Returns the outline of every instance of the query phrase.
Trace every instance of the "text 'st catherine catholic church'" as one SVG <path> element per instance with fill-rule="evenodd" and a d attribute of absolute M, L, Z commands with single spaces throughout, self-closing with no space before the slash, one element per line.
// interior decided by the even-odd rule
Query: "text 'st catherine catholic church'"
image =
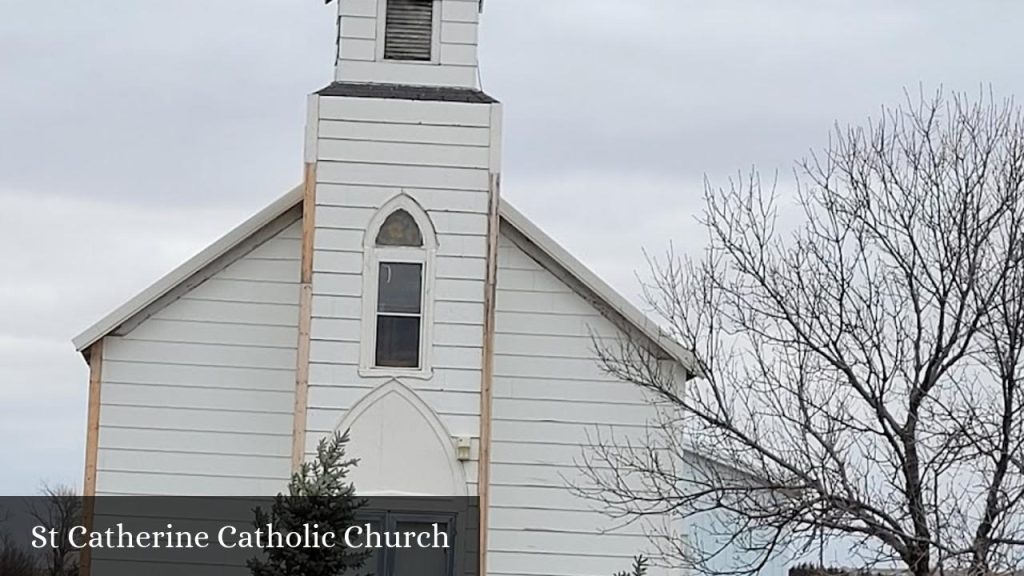
<path fill-rule="evenodd" d="M 334 82 L 308 98 L 304 182 L 77 337 L 74 343 L 89 362 L 91 372 L 85 487 L 86 495 L 272 495 L 284 489 L 292 472 L 327 434 L 351 429 L 351 454 L 361 460 L 352 477 L 360 495 L 480 496 L 482 557 L 487 574 L 605 574 L 625 565 L 645 545 L 641 527 L 625 527 L 602 534 L 609 521 L 568 487 L 580 473 L 574 464 L 595 427 L 614 430 L 618 439 L 640 438 L 654 411 L 636 387 L 607 377 L 596 359 L 592 337 L 640 339 L 675 369 L 681 387 L 692 374 L 690 355 L 501 197 L 502 104 L 478 87 L 477 48 L 481 0 L 339 0 L 338 58 Z"/>

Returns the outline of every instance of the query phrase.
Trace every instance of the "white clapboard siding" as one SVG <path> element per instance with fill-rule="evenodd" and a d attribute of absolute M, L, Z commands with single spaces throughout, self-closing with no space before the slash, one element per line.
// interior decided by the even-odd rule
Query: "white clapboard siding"
<path fill-rule="evenodd" d="M 363 38 L 342 37 L 340 43 L 339 49 L 341 58 L 345 60 L 367 61 L 372 62 L 376 57 L 377 44 L 374 38 L 367 39 Z"/>
<path fill-rule="evenodd" d="M 476 86 L 476 59 L 479 0 L 440 0 L 434 17 L 429 23 L 433 33 L 433 47 L 441 52 L 432 54 L 432 61 L 413 62 L 381 59 L 384 55 L 384 20 L 386 12 L 383 0 L 347 0 L 339 3 L 339 58 L 336 73 L 337 80 L 351 82 L 369 82 L 462 87 L 471 88 Z M 449 46 L 458 46 L 466 50 L 457 57 L 445 57 Z"/>
<path fill-rule="evenodd" d="M 486 268 L 487 262 L 485 258 L 478 258 L 451 256 L 439 256 L 436 261 L 437 278 L 478 280 L 485 277 Z"/>
<path fill-rule="evenodd" d="M 326 140 L 370 141 L 381 142 L 410 143 L 460 146 L 464 147 L 488 147 L 490 140 L 489 129 L 484 127 L 473 127 L 381 122 L 377 121 L 342 121 L 322 120 L 319 125 L 319 136 Z"/>
<path fill-rule="evenodd" d="M 477 83 L 477 67 L 465 65 L 432 65 L 420 62 L 380 61 L 368 62 L 352 60 L 339 61 L 336 77 L 340 81 L 419 85 L 430 86 L 451 86 L 467 88 L 475 88 Z"/>
<path fill-rule="evenodd" d="M 312 308 L 312 318 L 344 319 L 361 320 L 362 306 L 361 299 L 357 297 L 347 296 L 333 296 L 320 294 L 316 294 L 313 299 Z M 321 334 L 315 334 L 314 338 L 319 337 Z"/>
<path fill-rule="evenodd" d="M 358 274 L 325 272 L 317 272 L 314 277 L 314 283 L 321 294 L 339 296 L 361 297 L 362 293 L 362 275 Z"/>
<path fill-rule="evenodd" d="M 358 339 L 354 341 L 343 341 L 331 339 L 319 339 L 325 337 L 318 334 L 313 336 L 310 345 L 310 363 L 325 363 L 350 364 L 358 365 L 359 361 L 359 343 Z"/>
<path fill-rule="evenodd" d="M 343 414 L 336 409 L 327 409 L 311 408 L 308 413 L 308 429 L 321 434 L 333 432 L 337 429 Z M 479 430 L 479 415 L 449 414 L 438 414 L 443 420 L 453 435 L 467 435 Z M 352 442 L 358 442 L 357 438 Z"/>
<path fill-rule="evenodd" d="M 477 235 L 447 235 L 439 245 L 437 253 L 439 257 L 459 257 L 485 259 L 487 254 L 487 240 L 485 236 Z"/>
<path fill-rule="evenodd" d="M 422 389 L 417 391 L 420 397 L 439 413 L 457 415 L 475 415 L 479 413 L 479 384 L 476 389 L 463 391 L 453 390 Z M 323 385 L 312 385 L 310 389 L 310 403 L 323 409 L 337 411 L 353 405 L 369 392 L 367 388 Z"/>
<path fill-rule="evenodd" d="M 363 258 L 362 249 L 354 250 L 340 250 L 333 247 L 326 247 L 322 244 L 317 247 L 316 268 L 318 272 L 329 273 L 350 273 L 361 274 L 363 263 Z"/>
<path fill-rule="evenodd" d="M 323 205 L 319 209 L 317 215 L 317 225 L 322 228 L 333 228 L 338 229 L 364 231 L 375 213 L 376 209 L 368 207 Z"/>
<path fill-rule="evenodd" d="M 362 390 L 364 396 L 390 378 L 369 378 L 359 375 L 357 363 L 347 363 L 332 362 L 330 363 L 313 363 L 310 367 L 310 381 L 312 386 L 343 387 Z M 478 392 L 480 385 L 480 375 L 478 370 L 449 370 L 436 371 L 431 379 L 415 383 L 414 387 L 419 392 L 440 391 L 449 390 L 456 393 L 467 392 Z"/>
<path fill-rule="evenodd" d="M 286 348 L 295 345 L 295 331 L 291 326 L 249 325 L 245 331 L 238 330 L 236 325 L 208 322 L 167 320 L 153 318 L 136 328 L 132 333 L 133 339 L 175 343 L 187 343 L 217 345 L 230 340 L 234 345 L 275 348 Z"/>
<path fill-rule="evenodd" d="M 489 184 L 489 175 L 487 169 L 442 167 L 427 165 L 397 165 L 351 162 L 321 161 L 318 166 L 318 183 L 360 185 L 373 185 L 406 188 L 415 187 L 456 190 L 470 190 L 487 191 Z"/>
<path fill-rule="evenodd" d="M 278 476 L 256 477 L 234 476 L 214 474 L 180 474 L 157 472 L 145 472 L 105 471 L 101 470 L 99 477 L 103 482 L 101 494 L 132 495 L 176 496 L 216 495 L 221 496 L 245 496 L 275 494 L 281 491 L 286 482 Z"/>
<path fill-rule="evenodd" d="M 617 329 L 590 304 L 504 236 L 500 240 L 496 322 L 492 465 L 492 506 L 489 529 L 489 574 L 540 574 L 569 576 L 611 572 L 628 567 L 631 556 L 645 549 L 646 540 L 637 526 L 608 531 L 616 525 L 595 509 L 595 503 L 572 494 L 569 484 L 585 482 L 578 467 L 584 460 L 588 445 L 598 432 L 605 438 L 637 439 L 644 431 L 644 423 L 658 415 L 638 388 L 612 379 L 602 371 L 593 349 L 592 335 L 609 342 L 618 336 Z"/>
<path fill-rule="evenodd" d="M 378 11 L 378 0 L 346 0 L 339 3 L 339 13 L 343 21 L 352 16 L 359 17 L 376 19 Z"/>
<path fill-rule="evenodd" d="M 296 222 L 120 336 L 105 339 L 98 461 L 98 494 L 263 494 L 276 492 L 289 477 L 290 446 L 293 415 L 299 290 L 300 224 Z"/>
<path fill-rule="evenodd" d="M 179 409 L 175 408 L 104 405 L 102 409 L 104 424 L 124 428 L 133 428 L 159 430 L 193 430 L 197 431 L 260 434 L 267 430 L 282 430 L 285 425 L 290 426 L 294 415 L 283 412 L 242 411 L 235 409 L 222 410 L 206 409 Z"/>
<path fill-rule="evenodd" d="M 328 248 L 333 249 L 344 248 L 355 249 L 361 246 L 365 236 L 364 232 L 359 230 L 319 227 L 315 239 L 314 248 Z"/>
<path fill-rule="evenodd" d="M 366 186 L 341 184 L 321 183 L 317 186 L 317 206 L 331 206 L 345 208 L 369 208 L 375 211 L 382 205 L 382 198 L 390 198 L 404 192 L 417 199 L 421 206 L 429 212 L 439 211 L 454 212 L 467 212 L 486 215 L 488 208 L 487 195 L 474 190 L 429 189 L 417 187 L 398 188 L 391 186 Z"/>
<path fill-rule="evenodd" d="M 476 46 L 469 44 L 455 44 L 441 43 L 440 60 L 442 64 L 461 66 L 473 66 L 477 65 L 477 51 Z"/>
<path fill-rule="evenodd" d="M 363 39 L 376 40 L 376 25 L 375 14 L 368 17 L 349 14 L 341 20 L 340 32 L 342 39 Z"/>
<path fill-rule="evenodd" d="M 475 23 L 479 22 L 480 12 L 479 0 L 442 0 L 442 22 Z"/>
<path fill-rule="evenodd" d="M 241 366 L 287 371 L 294 369 L 295 355 L 294 349 L 261 347 L 231 343 L 205 344 L 126 339 L 117 341 L 104 352 L 111 361 L 147 361 L 160 364 L 177 364 L 232 367 Z"/>
<path fill-rule="evenodd" d="M 499 126 L 491 126 L 497 112 L 491 104 L 398 99 L 321 96 L 316 99 L 310 138 L 317 163 L 316 220 L 306 448 L 311 453 L 321 438 L 337 429 L 356 405 L 396 382 L 430 409 L 424 417 L 444 428 L 442 435 L 480 438 L 480 391 L 491 186 Z M 365 302 L 367 285 L 363 276 L 369 255 L 363 252 L 376 231 L 367 229 L 382 208 L 399 195 L 407 196 L 422 209 L 436 238 L 428 305 L 433 321 L 425 330 L 431 342 L 429 370 L 412 375 L 360 367 L 370 332 L 364 322 L 375 322 Z M 443 0 L 438 20 L 451 28 L 453 50 L 439 46 L 434 63 L 366 62 L 344 59 L 344 36 L 338 78 L 349 81 L 475 87 L 475 62 L 469 62 L 466 49 L 475 35 L 475 21 L 466 15 L 465 6 L 480 9 L 477 0 Z M 469 461 L 457 465 L 465 469 L 469 493 L 476 493 L 477 447 Z M 464 60 L 452 66 L 440 61 L 442 52 Z M 444 2 L 462 5 L 449 11 L 449 21 L 443 18 Z M 347 9 L 363 13 L 371 8 L 365 5 Z M 359 438 L 353 438 L 353 452 L 359 453 Z M 377 26 L 378 58 L 382 50 Z"/>
<path fill-rule="evenodd" d="M 458 45 L 477 45 L 479 32 L 479 27 L 477 23 L 471 22 L 463 22 L 448 20 L 442 22 L 441 33 L 441 40 L 442 44 Z"/>
<path fill-rule="evenodd" d="M 171 474 L 206 474 L 213 469 L 220 475 L 248 478 L 257 477 L 286 477 L 290 472 L 290 457 L 277 457 L 242 455 L 204 454 L 189 452 L 158 452 L 139 450 L 106 449 L 99 455 L 99 467 L 105 471 L 132 472 L 142 469 L 158 473 Z"/>
<path fill-rule="evenodd" d="M 587 442 L 588 433 L 593 434 L 596 426 L 603 425 L 597 421 L 585 423 L 566 421 L 547 422 L 511 420 L 503 419 L 496 417 L 493 424 L 494 434 L 510 441 L 515 441 L 531 443 L 541 443 L 546 441 L 559 443 L 582 442 Z M 623 425 L 619 424 L 610 429 L 605 428 L 605 434 L 613 433 L 617 435 L 638 438 L 644 430 L 643 425 Z"/>
<path fill-rule="evenodd" d="M 467 127 L 490 128 L 490 106 L 478 104 L 451 102 L 427 101 L 417 101 L 388 99 L 320 97 L 319 104 L 320 121 L 327 120 L 370 122 L 378 122 L 388 124 L 433 125 L 451 127 Z"/>
<path fill-rule="evenodd" d="M 185 296 L 170 306 L 156 313 L 153 317 L 162 319 L 204 322 L 218 322 L 228 324 L 246 324 L 272 326 L 295 326 L 298 318 L 298 304 L 255 303 L 240 301 L 228 301 L 197 299 Z M 295 289 L 297 301 L 298 289 L 297 284 Z"/>
<path fill-rule="evenodd" d="M 436 324 L 434 328 L 434 341 L 436 345 L 441 346 L 470 347 L 479 347 L 482 337 L 482 327 L 473 323 L 460 324 L 450 323 Z"/>
<path fill-rule="evenodd" d="M 107 427 L 100 429 L 105 449 L 117 449 L 143 451 L 154 453 L 187 451 L 189 453 L 200 454 L 261 456 L 286 458 L 291 456 L 291 434 L 261 434 L 243 433 L 201 432 L 189 430 L 178 430 L 174 431 Z"/>
<path fill-rule="evenodd" d="M 319 159 L 328 161 L 373 163 L 382 164 L 399 164 L 487 169 L 489 161 L 489 151 L 487 147 L 443 144 L 431 144 L 358 140 L 322 139 L 319 146 Z"/>
<path fill-rule="evenodd" d="M 103 389 L 104 401 L 109 405 L 147 407 L 155 404 L 168 408 L 234 410 L 249 412 L 286 413 L 284 406 L 291 396 L 288 392 L 245 390 L 226 388 L 167 386 L 158 385 L 118 384 L 111 383 Z"/>
<path fill-rule="evenodd" d="M 169 385 L 179 385 L 184 382 L 190 385 L 220 388 L 287 391 L 294 389 L 294 380 L 293 375 L 281 370 L 270 370 L 248 367 L 205 366 L 190 364 L 164 364 L 141 360 L 124 362 L 105 360 L 103 368 L 103 383 Z"/>
<path fill-rule="evenodd" d="M 622 386 L 622 382 L 612 381 L 596 381 L 592 379 L 578 378 L 567 375 L 560 378 L 558 386 L 551 386 L 549 379 L 542 378 L 503 376 L 494 383 L 494 394 L 496 398 L 511 399 L 524 399 L 547 400 L 564 403 L 599 401 L 610 402 L 619 405 L 629 405 L 641 402 L 635 390 Z"/>

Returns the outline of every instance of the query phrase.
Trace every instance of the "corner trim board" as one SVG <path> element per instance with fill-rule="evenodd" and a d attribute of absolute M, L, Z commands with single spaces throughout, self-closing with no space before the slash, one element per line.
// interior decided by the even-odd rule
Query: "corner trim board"
<path fill-rule="evenodd" d="M 98 444 L 100 428 L 101 390 L 102 377 L 103 347 L 105 340 L 99 340 L 89 348 L 89 364 L 90 370 L 88 400 L 87 432 L 86 437 L 85 472 L 83 486 L 83 495 L 87 497 L 95 496 L 97 481 L 98 451 Z"/>
<path fill-rule="evenodd" d="M 89 380 L 85 467 L 82 493 L 84 497 L 82 515 L 84 525 L 91 531 L 93 525 L 94 507 L 97 485 L 98 451 L 98 444 L 100 431 L 100 417 L 103 353 L 104 339 L 100 339 L 91 345 L 88 351 L 90 373 Z M 91 552 L 90 548 L 85 548 L 80 555 L 81 576 L 91 576 Z"/>
<path fill-rule="evenodd" d="M 316 178 L 316 162 L 309 162 L 305 164 L 303 207 L 301 274 L 297 353 L 292 452 L 292 471 L 296 472 L 301 468 L 305 455 L 309 384 L 309 371 L 313 291 L 312 287 L 315 226 Z"/>
<path fill-rule="evenodd" d="M 500 192 L 500 174 L 494 173 L 491 176 L 491 193 L 489 209 L 487 267 L 484 300 L 484 319 L 482 351 L 480 426 L 480 436 L 478 482 L 478 492 L 480 513 L 479 574 L 487 574 L 487 562 L 490 492 L 491 453 L 493 408 L 493 388 L 496 300 L 498 236 L 500 228 L 499 218 Z"/>

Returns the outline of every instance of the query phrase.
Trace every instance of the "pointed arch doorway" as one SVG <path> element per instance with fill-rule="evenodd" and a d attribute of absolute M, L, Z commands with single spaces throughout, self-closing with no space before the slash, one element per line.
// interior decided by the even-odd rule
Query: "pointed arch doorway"
<path fill-rule="evenodd" d="M 414 391 L 397 380 L 393 379 L 367 395 L 353 406 L 339 424 L 338 431 L 350 430 L 352 440 L 349 453 L 360 461 L 353 471 L 351 477 L 360 496 L 465 497 L 469 495 L 467 479 L 463 463 L 458 460 L 453 439 L 439 417 Z"/>

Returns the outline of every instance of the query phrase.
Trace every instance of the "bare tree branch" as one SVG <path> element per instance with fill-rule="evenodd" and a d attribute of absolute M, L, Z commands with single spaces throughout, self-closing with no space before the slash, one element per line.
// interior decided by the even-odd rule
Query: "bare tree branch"
<path fill-rule="evenodd" d="M 706 209 L 700 221 L 708 232 L 708 244 L 700 258 L 680 257 L 670 249 L 665 258 L 649 258 L 651 275 L 643 295 L 676 339 L 695 352 L 702 378 L 682 386 L 643 341 L 627 338 L 615 344 L 594 340 L 605 371 L 643 389 L 663 416 L 651 426 L 642 445 L 606 435 L 594 437 L 582 466 L 587 482 L 575 490 L 598 501 L 623 522 L 669 514 L 707 531 L 708 541 L 691 545 L 667 532 L 650 536 L 663 555 L 712 574 L 753 574 L 775 559 L 798 556 L 825 541 L 841 539 L 857 546 L 866 565 L 900 565 L 915 576 L 956 569 L 978 574 L 1018 569 L 1024 557 L 1024 398 L 1021 381 L 1024 352 L 1024 124 L 1018 106 L 988 94 L 976 99 L 939 92 L 931 97 L 912 97 L 859 128 L 836 128 L 827 148 L 798 164 L 800 225 L 784 230 L 777 193 L 753 171 L 717 188 L 706 182 Z M 741 565 L 723 569 L 718 557 L 740 551 Z"/>

